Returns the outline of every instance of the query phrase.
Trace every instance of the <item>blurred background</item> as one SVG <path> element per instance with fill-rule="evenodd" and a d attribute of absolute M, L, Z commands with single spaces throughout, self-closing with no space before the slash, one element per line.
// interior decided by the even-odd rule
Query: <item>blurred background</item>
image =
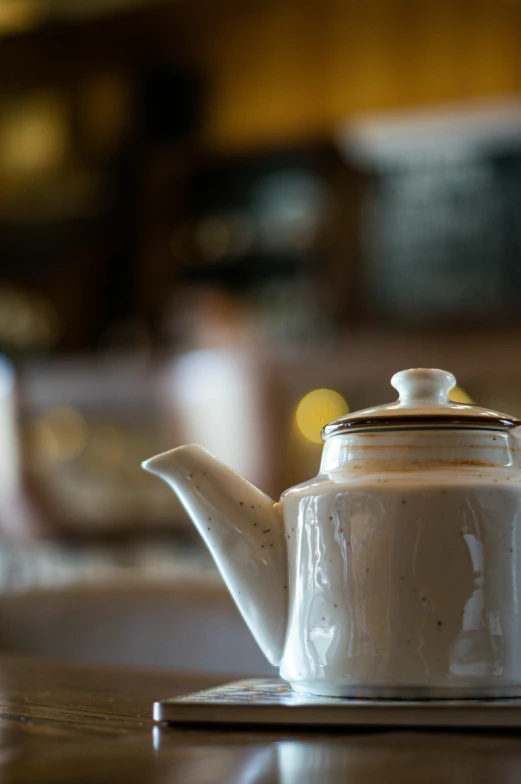
<path fill-rule="evenodd" d="M 474 400 L 521 416 L 521 214 L 521 1 L 505 0 L 250 0 L 0 0 L 0 648 L 78 658 L 248 672 L 268 672 L 182 509 L 165 485 L 140 470 L 141 460 L 185 442 L 198 441 L 272 495 L 317 473 L 321 425 L 349 410 L 392 400 L 389 378 L 396 370 L 413 366 L 443 366 L 459 376 L 455 399 Z"/>

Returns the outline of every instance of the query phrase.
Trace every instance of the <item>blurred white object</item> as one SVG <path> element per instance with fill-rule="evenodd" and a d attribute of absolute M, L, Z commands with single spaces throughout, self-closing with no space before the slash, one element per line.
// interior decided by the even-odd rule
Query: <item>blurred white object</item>
<path fill-rule="evenodd" d="M 18 416 L 18 403 L 16 379 L 14 368 L 7 358 L 0 356 L 0 529 L 5 533 L 19 537 L 29 536 L 41 530 L 43 521 L 27 495 L 23 480 L 20 430 Z"/>
<path fill-rule="evenodd" d="M 451 155 L 474 157 L 484 150 L 507 148 L 518 145 L 521 126 L 521 101 L 517 95 L 501 99 L 489 100 L 470 100 L 439 105 L 435 108 L 415 108 L 408 111 L 387 112 L 368 115 L 343 123 L 337 134 L 339 149 L 347 159 L 361 165 L 387 164 L 401 160 L 409 162 L 414 155 L 424 158 L 427 153 L 441 155 L 446 159 Z"/>
<path fill-rule="evenodd" d="M 17 407 L 16 384 L 14 368 L 5 357 L 0 356 L 0 498 L 3 499 L 21 489 L 21 457 L 19 431 L 17 417 Z"/>
<path fill-rule="evenodd" d="M 265 398 L 266 392 L 266 374 L 252 353 L 241 349 L 216 348 L 192 351 L 173 362 L 167 370 L 166 379 L 168 399 L 177 420 L 177 433 L 181 442 L 197 443 L 215 454 L 219 459 L 251 481 L 263 487 L 271 483 L 268 414 Z"/>

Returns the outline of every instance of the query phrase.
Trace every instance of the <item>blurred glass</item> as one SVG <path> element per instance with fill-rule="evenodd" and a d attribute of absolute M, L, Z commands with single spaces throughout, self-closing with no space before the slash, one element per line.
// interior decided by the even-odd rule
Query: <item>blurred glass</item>
<path fill-rule="evenodd" d="M 156 482 L 151 482 L 140 468 L 140 461 L 169 447 L 167 434 L 163 430 L 158 396 L 160 383 L 158 371 L 123 359 L 113 365 L 107 359 L 104 366 L 97 361 L 43 363 L 26 370 L 23 385 L 27 466 L 34 482 L 44 495 L 56 529 L 71 534 L 129 534 L 159 527 L 168 530 L 185 525 L 185 519 L 174 499 Z"/>

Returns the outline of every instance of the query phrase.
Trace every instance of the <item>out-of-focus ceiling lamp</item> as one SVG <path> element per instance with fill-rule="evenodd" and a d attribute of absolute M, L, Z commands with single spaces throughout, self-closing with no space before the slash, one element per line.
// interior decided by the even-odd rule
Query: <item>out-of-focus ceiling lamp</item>
<path fill-rule="evenodd" d="M 88 18 L 127 12 L 143 7 L 159 5 L 167 0 L 0 0 L 0 37 L 27 32 L 43 23 L 48 23 L 68 21 L 81 21 Z M 180 0 L 170 0 L 175 3 Z"/>
<path fill-rule="evenodd" d="M 38 3 L 33 0 L 0 0 L 0 35 L 25 32 L 38 25 L 42 19 L 44 14 L 44 8 L 42 3 Z"/>
<path fill-rule="evenodd" d="M 59 96 L 51 91 L 37 91 L 18 98 L 7 104 L 0 113 L 0 173 L 5 176 L 20 178 L 35 177 L 46 174 L 59 168 L 67 156 L 70 142 L 67 121 L 66 106 Z"/>

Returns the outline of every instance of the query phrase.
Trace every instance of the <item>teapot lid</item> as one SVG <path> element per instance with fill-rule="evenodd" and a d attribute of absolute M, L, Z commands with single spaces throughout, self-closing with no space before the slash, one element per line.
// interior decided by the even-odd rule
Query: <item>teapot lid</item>
<path fill-rule="evenodd" d="M 449 399 L 449 392 L 456 384 L 456 378 L 452 373 L 439 369 L 416 368 L 401 371 L 393 375 L 390 383 L 399 393 L 399 399 L 392 403 L 361 410 L 332 421 L 322 429 L 322 436 L 324 440 L 330 436 L 354 430 L 380 429 L 429 428 L 446 428 L 499 429 L 512 428 L 521 425 L 521 421 L 514 417 L 503 413 L 466 403 L 455 403 Z"/>

